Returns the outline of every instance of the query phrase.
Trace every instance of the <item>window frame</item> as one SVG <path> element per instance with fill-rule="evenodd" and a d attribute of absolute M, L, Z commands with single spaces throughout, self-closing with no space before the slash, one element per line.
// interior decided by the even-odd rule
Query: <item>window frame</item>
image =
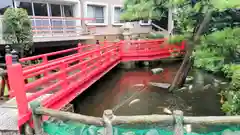
<path fill-rule="evenodd" d="M 114 21 L 115 17 L 114 19 L 115 13 L 115 8 L 123 8 L 123 6 L 121 5 L 112 5 L 112 18 L 111 16 L 112 20 L 112 25 L 117 26 L 121 26 L 125 24 L 123 23 L 115 23 L 115 19 Z"/>
<path fill-rule="evenodd" d="M 140 20 L 139 23 L 141 26 L 150 26 L 152 22 L 152 20 L 148 20 L 148 23 L 144 23 L 143 20 Z"/>
<path fill-rule="evenodd" d="M 108 5 L 107 3 L 95 2 L 86 1 L 84 4 L 84 14 L 85 18 L 88 18 L 88 11 L 87 13 L 88 9 L 88 5 L 98 6 L 102 6 L 104 11 L 103 10 L 104 14 L 104 23 L 94 23 L 88 22 L 86 19 L 85 22 L 86 25 L 103 26 L 107 26 L 108 24 Z"/>
<path fill-rule="evenodd" d="M 14 8 L 17 8 L 16 3 L 17 2 L 26 2 L 31 3 L 32 10 L 32 14 L 34 15 L 29 15 L 30 17 L 32 16 L 36 16 L 35 13 L 34 3 L 42 3 L 47 5 L 47 7 L 48 17 L 52 17 L 51 4 L 60 5 L 61 14 L 62 15 L 58 17 L 66 17 L 64 11 L 64 6 L 67 5 L 65 6 L 70 6 L 72 9 L 72 13 L 74 18 L 74 11 L 73 7 L 71 3 L 63 3 L 65 4 L 61 3 L 54 3 L 50 1 L 49 2 L 47 1 L 37 1 L 21 0 L 14 0 Z"/>

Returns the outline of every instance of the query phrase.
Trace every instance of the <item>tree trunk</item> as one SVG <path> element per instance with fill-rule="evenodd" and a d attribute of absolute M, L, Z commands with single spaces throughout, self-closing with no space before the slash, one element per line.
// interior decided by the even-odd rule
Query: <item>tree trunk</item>
<path fill-rule="evenodd" d="M 177 88 L 183 84 L 185 80 L 184 76 L 185 77 L 186 76 L 190 69 L 192 64 L 191 58 L 189 57 L 191 57 L 194 46 L 193 45 L 189 45 L 188 41 L 186 44 L 187 45 L 186 49 L 187 47 L 186 53 L 184 57 L 184 59 L 175 77 L 169 90 L 171 92 L 176 88 Z"/>
<path fill-rule="evenodd" d="M 193 42 L 187 42 L 186 51 L 186 53 L 183 61 L 175 77 L 169 90 L 171 92 L 175 89 L 176 89 L 183 84 L 187 75 L 187 74 L 191 68 L 192 62 L 191 58 L 194 48 L 194 47 L 196 43 L 199 39 L 204 29 L 209 23 L 211 19 L 213 10 L 211 10 L 207 12 L 196 34 L 193 38 Z"/>

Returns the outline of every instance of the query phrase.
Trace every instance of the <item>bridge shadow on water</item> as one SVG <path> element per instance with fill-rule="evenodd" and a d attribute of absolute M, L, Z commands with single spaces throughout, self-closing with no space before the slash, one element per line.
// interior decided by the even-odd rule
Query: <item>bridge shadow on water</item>
<path fill-rule="evenodd" d="M 192 83 L 186 85 L 186 90 L 178 91 L 174 93 L 169 93 L 167 89 L 163 89 L 155 86 L 147 85 L 143 86 L 143 83 L 155 82 L 160 83 L 171 83 L 181 63 L 176 62 L 174 63 L 162 63 L 156 66 L 147 68 L 145 67 L 137 68 L 130 70 L 126 70 L 116 67 L 88 89 L 73 101 L 75 112 L 86 115 L 102 117 L 103 111 L 107 109 L 112 109 L 115 115 L 136 115 L 159 114 L 164 114 L 163 109 L 167 108 L 171 110 L 179 109 L 183 111 L 185 115 L 195 116 L 220 115 L 224 115 L 220 109 L 221 105 L 219 101 L 220 101 L 220 96 L 217 94 L 220 87 L 213 84 L 213 80 L 216 79 L 213 75 L 200 71 L 196 70 L 192 70 L 190 74 L 195 78 Z M 160 67 L 164 69 L 162 73 L 154 75 L 150 72 L 151 68 L 155 68 Z"/>

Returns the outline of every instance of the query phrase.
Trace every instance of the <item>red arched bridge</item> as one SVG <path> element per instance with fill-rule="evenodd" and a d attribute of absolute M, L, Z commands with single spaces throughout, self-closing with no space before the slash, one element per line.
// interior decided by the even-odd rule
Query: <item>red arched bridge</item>
<path fill-rule="evenodd" d="M 40 100 L 42 105 L 45 107 L 53 109 L 61 109 L 103 76 L 114 67 L 121 62 L 132 61 L 161 59 L 171 57 L 175 54 L 183 54 L 185 45 L 183 42 L 178 45 L 168 44 L 166 39 L 162 39 L 160 40 L 128 41 L 121 41 L 116 43 L 112 42 L 104 42 L 103 45 L 83 45 L 79 44 L 78 47 L 61 51 L 45 54 L 19 59 L 19 61 L 15 50 L 7 54 L 6 59 L 7 71 L 11 97 L 16 99 L 17 107 L 18 105 L 18 125 L 19 127 L 31 119 L 31 112 L 29 108 L 29 103 L 36 100 Z M 52 56 L 62 55 L 67 54 L 63 57 L 51 59 Z M 39 61 L 35 64 L 26 64 L 32 61 Z"/>

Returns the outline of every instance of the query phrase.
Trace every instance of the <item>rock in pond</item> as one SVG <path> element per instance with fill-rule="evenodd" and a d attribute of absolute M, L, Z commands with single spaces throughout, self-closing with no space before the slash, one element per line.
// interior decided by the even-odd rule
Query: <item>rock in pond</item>
<path fill-rule="evenodd" d="M 153 68 L 155 69 L 151 69 L 151 72 L 154 74 L 158 74 L 162 72 L 163 72 L 164 69 L 162 68 Z"/>
<path fill-rule="evenodd" d="M 165 83 L 161 83 L 149 82 L 150 85 L 161 88 L 166 89 L 168 89 L 169 88 L 171 84 Z"/>
<path fill-rule="evenodd" d="M 192 90 L 193 86 L 194 85 L 189 85 L 188 89 L 191 90 Z"/>
<path fill-rule="evenodd" d="M 213 83 L 214 87 L 219 87 L 219 83 L 215 82 Z"/>
<path fill-rule="evenodd" d="M 214 82 L 219 83 L 222 81 L 215 79 L 214 78 Z"/>
<path fill-rule="evenodd" d="M 150 63 L 146 61 L 142 63 L 145 64 L 143 65 L 148 67 L 150 64 Z"/>
<path fill-rule="evenodd" d="M 194 77 L 190 76 L 187 76 L 186 81 L 185 79 L 186 83 L 193 81 Z"/>

